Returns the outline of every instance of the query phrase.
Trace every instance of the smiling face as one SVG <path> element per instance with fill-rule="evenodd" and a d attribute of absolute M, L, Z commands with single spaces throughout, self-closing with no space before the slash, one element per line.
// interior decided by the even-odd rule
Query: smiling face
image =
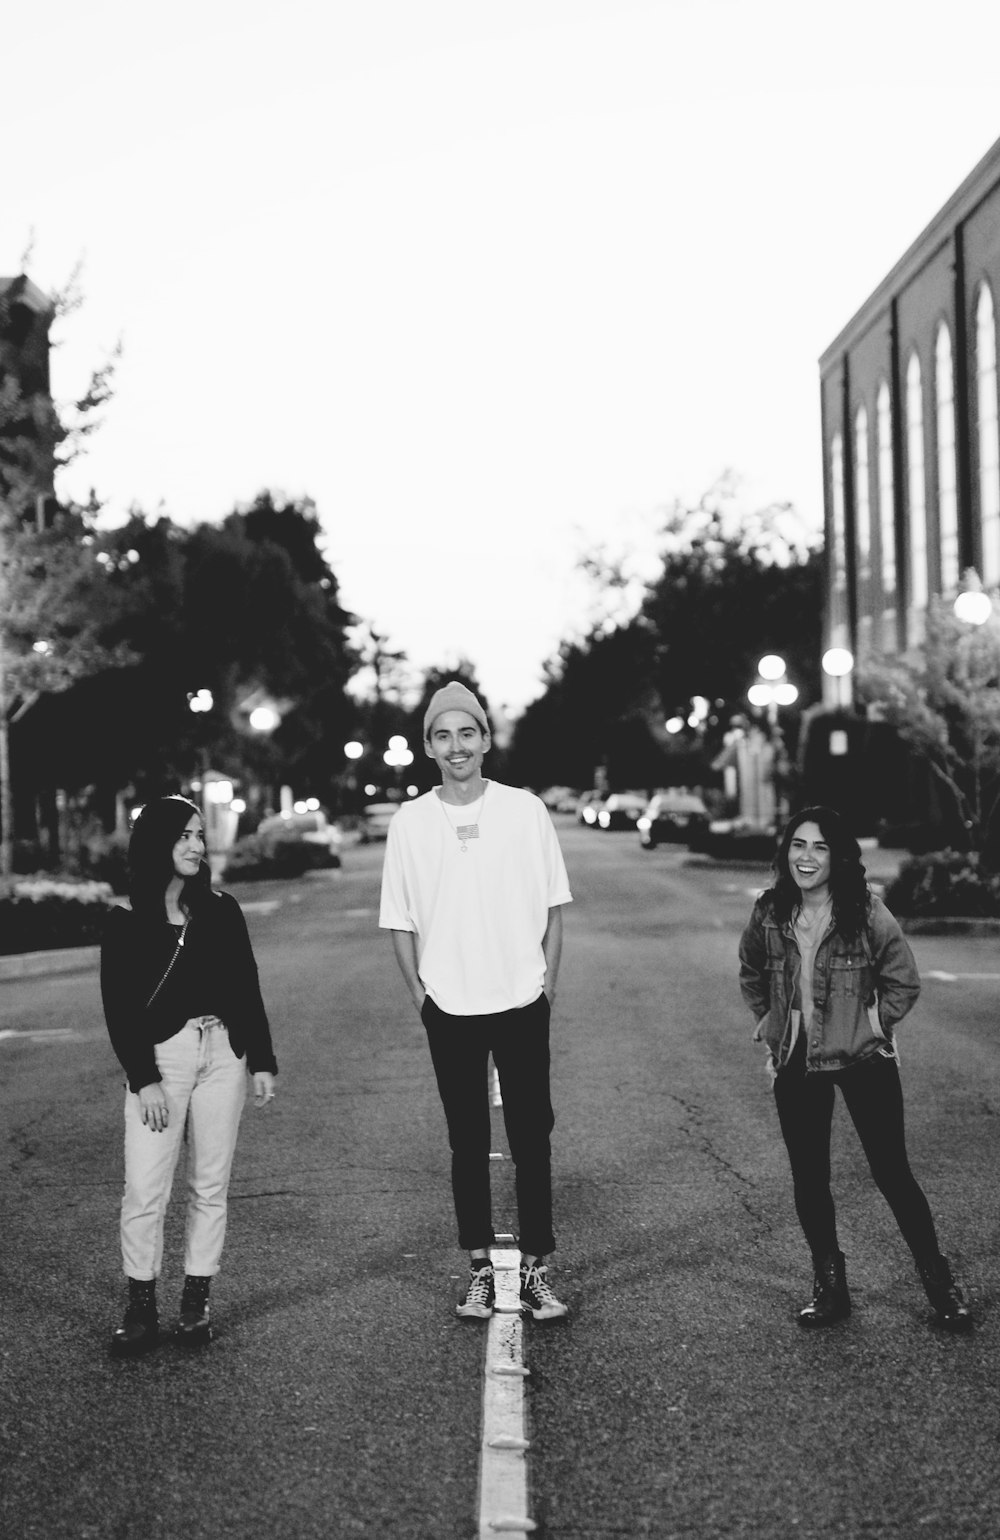
<path fill-rule="evenodd" d="M 467 785 L 479 776 L 484 756 L 491 744 L 490 736 L 470 713 L 460 710 L 450 710 L 440 714 L 432 723 L 426 743 L 426 752 L 438 765 L 441 771 L 443 784 Z"/>
<path fill-rule="evenodd" d="M 205 853 L 205 841 L 202 820 L 198 814 L 191 815 L 180 837 L 173 846 L 172 855 L 174 872 L 179 877 L 186 880 L 197 875 Z"/>
<path fill-rule="evenodd" d="M 831 849 L 823 835 L 818 824 L 812 821 L 805 821 L 793 832 L 788 849 L 788 863 L 790 875 L 804 896 L 808 894 L 820 897 L 828 896 L 831 871 Z"/>

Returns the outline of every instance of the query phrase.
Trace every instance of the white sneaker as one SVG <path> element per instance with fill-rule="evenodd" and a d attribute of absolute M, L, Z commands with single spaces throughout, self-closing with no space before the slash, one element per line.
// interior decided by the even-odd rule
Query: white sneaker
<path fill-rule="evenodd" d="M 538 1321 L 560 1318 L 568 1316 L 568 1307 L 557 1298 L 547 1279 L 547 1268 L 537 1263 L 528 1264 L 522 1260 L 520 1268 L 520 1301 L 523 1314 L 529 1314 Z"/>

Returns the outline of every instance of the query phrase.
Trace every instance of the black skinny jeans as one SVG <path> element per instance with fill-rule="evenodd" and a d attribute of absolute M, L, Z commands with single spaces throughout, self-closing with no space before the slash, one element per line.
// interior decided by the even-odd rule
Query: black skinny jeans
<path fill-rule="evenodd" d="M 544 994 L 527 1006 L 505 1012 L 463 1017 L 444 1013 L 428 995 L 421 1011 L 447 1122 L 452 1157 L 452 1186 L 461 1247 L 468 1251 L 487 1248 L 494 1242 L 490 1179 L 491 1122 L 487 1063 L 491 1053 L 501 1084 L 504 1120 L 515 1172 L 520 1248 L 525 1254 L 541 1256 L 553 1251 L 550 1137 L 554 1122 L 549 1085 L 549 1003 Z"/>
<path fill-rule="evenodd" d="M 905 1146 L 903 1097 L 897 1063 L 879 1053 L 841 1070 L 805 1073 L 805 1036 L 801 1033 L 788 1064 L 778 1072 L 773 1090 L 781 1128 L 791 1164 L 796 1211 L 814 1260 L 829 1256 L 839 1250 L 831 1185 L 830 1145 L 835 1089 L 839 1086 L 878 1187 L 885 1198 L 914 1257 L 920 1262 L 938 1258 L 938 1243 L 928 1201 L 910 1169 Z"/>

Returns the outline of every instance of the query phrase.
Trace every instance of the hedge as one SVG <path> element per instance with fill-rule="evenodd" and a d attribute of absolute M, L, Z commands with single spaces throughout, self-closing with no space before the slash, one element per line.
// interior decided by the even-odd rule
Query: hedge
<path fill-rule="evenodd" d="M 107 915 L 113 906 L 112 888 L 108 883 L 88 882 L 77 883 L 42 877 L 16 880 L 11 890 L 0 895 L 0 955 L 93 945 L 100 944 Z"/>

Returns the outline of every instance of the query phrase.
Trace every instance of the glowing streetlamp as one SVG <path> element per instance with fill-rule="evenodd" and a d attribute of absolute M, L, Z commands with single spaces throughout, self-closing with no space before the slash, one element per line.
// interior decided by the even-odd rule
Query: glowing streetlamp
<path fill-rule="evenodd" d="M 280 715 L 274 707 L 262 703 L 251 711 L 248 719 L 250 727 L 256 732 L 267 734 L 274 732 L 280 724 Z"/>
<path fill-rule="evenodd" d="M 787 679 L 784 659 L 777 655 L 769 654 L 760 659 L 757 666 L 758 678 L 748 689 L 747 698 L 751 705 L 759 709 L 766 709 L 772 733 L 777 724 L 777 712 L 779 707 L 793 705 L 798 698 L 798 688 Z"/>
<path fill-rule="evenodd" d="M 851 700 L 850 676 L 854 667 L 854 656 L 848 649 L 840 647 L 832 647 L 825 652 L 821 660 L 821 666 L 824 673 L 835 681 L 837 707 L 843 709 L 849 707 Z"/>
<path fill-rule="evenodd" d="M 981 626 L 989 620 L 993 612 L 993 604 L 989 595 L 983 591 L 979 577 L 974 569 L 968 569 L 963 578 L 963 589 L 955 599 L 953 608 L 957 618 L 970 625 Z"/>
<path fill-rule="evenodd" d="M 414 756 L 408 745 L 406 738 L 401 735 L 393 735 L 389 740 L 387 749 L 383 754 L 383 759 L 387 766 L 396 769 L 400 769 L 413 763 Z"/>

